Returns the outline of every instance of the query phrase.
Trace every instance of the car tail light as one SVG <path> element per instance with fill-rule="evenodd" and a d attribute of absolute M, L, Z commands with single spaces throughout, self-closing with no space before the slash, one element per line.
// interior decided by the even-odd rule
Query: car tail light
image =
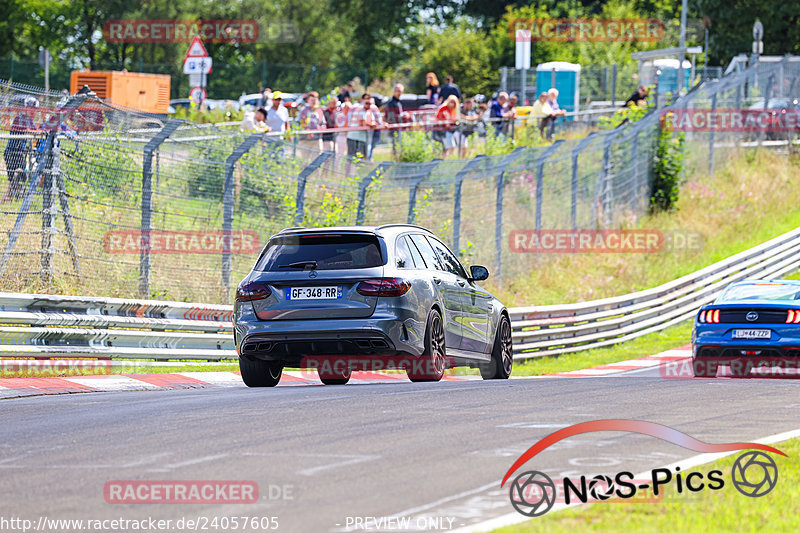
<path fill-rule="evenodd" d="M 787 316 L 786 323 L 790 323 L 799 324 L 800 322 L 800 310 L 788 310 Z"/>
<path fill-rule="evenodd" d="M 705 319 L 706 311 L 704 310 L 702 311 L 701 311 L 699 315 L 698 320 L 701 323 L 705 323 Z"/>
<path fill-rule="evenodd" d="M 391 297 L 396 297 L 401 296 L 410 290 L 410 282 L 402 278 L 392 277 L 384 277 L 360 282 L 356 289 L 359 294 L 366 296 Z"/>
<path fill-rule="evenodd" d="M 712 310 L 702 311 L 701 312 L 698 318 L 699 318 L 699 322 L 704 323 L 720 323 L 720 309 L 710 309 Z"/>
<path fill-rule="evenodd" d="M 250 282 L 239 286 L 237 289 L 235 299 L 240 302 L 248 301 L 252 301 L 264 299 L 271 295 L 271 290 L 266 284 L 257 282 Z"/>

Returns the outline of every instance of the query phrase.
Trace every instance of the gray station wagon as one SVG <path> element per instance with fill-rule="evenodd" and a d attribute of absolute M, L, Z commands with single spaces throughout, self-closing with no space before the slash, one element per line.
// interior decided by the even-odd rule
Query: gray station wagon
<path fill-rule="evenodd" d="M 455 255 L 431 232 L 415 225 L 393 224 L 373 227 L 290 228 L 271 237 L 251 272 L 242 280 L 235 295 L 234 334 L 243 381 L 250 387 L 275 386 L 279 381 L 284 367 L 315 367 L 324 384 L 345 384 L 354 369 L 404 368 L 411 381 L 439 381 L 449 365 L 478 367 L 484 379 L 508 379 L 512 369 L 511 327 L 507 311 L 501 302 L 476 283 L 490 275 L 485 267 L 472 265 L 468 274 Z"/>

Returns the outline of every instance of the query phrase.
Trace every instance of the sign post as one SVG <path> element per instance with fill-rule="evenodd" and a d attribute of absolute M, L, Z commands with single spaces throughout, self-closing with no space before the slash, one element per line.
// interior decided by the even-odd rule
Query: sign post
<path fill-rule="evenodd" d="M 516 49 L 515 60 L 515 68 L 521 71 L 521 93 L 520 104 L 524 106 L 527 105 L 526 98 L 526 93 L 527 89 L 526 85 L 527 71 L 530 67 L 531 34 L 531 30 L 517 29 L 515 36 Z"/>
<path fill-rule="evenodd" d="M 212 66 L 213 62 L 202 42 L 199 36 L 194 36 L 185 56 L 183 67 L 184 67 L 184 73 L 189 75 L 190 84 L 192 88 L 190 92 L 190 98 L 194 101 L 200 104 L 206 99 L 206 84 L 207 76 L 212 70 Z"/>

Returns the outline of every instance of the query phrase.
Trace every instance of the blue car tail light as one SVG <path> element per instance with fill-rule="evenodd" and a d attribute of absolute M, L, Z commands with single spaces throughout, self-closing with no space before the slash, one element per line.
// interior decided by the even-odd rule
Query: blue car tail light
<path fill-rule="evenodd" d="M 800 310 L 788 310 L 787 314 L 786 323 L 800 324 Z"/>
<path fill-rule="evenodd" d="M 698 318 L 699 322 L 704 323 L 720 323 L 720 309 L 710 309 L 712 310 L 701 311 Z"/>

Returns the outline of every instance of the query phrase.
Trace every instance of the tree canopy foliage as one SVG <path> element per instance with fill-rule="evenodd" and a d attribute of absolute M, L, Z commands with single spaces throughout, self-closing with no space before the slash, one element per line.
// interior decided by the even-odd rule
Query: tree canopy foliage
<path fill-rule="evenodd" d="M 0 23 L 0 55 L 34 59 L 40 47 L 49 47 L 55 59 L 72 67 L 114 65 L 135 69 L 142 64 L 164 64 L 178 72 L 187 44 L 126 44 L 105 42 L 102 33 L 103 23 L 112 19 L 254 19 L 259 22 L 263 38 L 254 43 L 207 43 L 220 74 L 230 82 L 241 75 L 244 90 L 256 90 L 256 83 L 248 82 L 263 65 L 307 65 L 314 70 L 301 74 L 309 80 L 339 78 L 339 84 L 356 75 L 405 81 L 418 91 L 427 71 L 453 75 L 467 92 L 489 92 L 497 86 L 498 68 L 514 64 L 514 43 L 508 32 L 510 22 L 518 18 L 596 17 L 649 17 L 665 20 L 668 30 L 662 43 L 565 43 L 537 42 L 532 44 L 532 63 L 556 60 L 579 62 L 586 66 L 631 63 L 630 53 L 636 50 L 676 45 L 680 0 L 552 0 L 505 2 L 493 0 L 201 0 L 149 0 L 141 3 L 124 0 L 5 0 Z M 690 0 L 688 44 L 703 45 L 703 30 L 708 27 L 712 65 L 726 64 L 734 55 L 750 50 L 752 24 L 758 17 L 765 25 L 765 54 L 800 53 L 800 2 L 776 0 Z M 274 30 L 287 22 L 295 29 L 292 39 L 278 39 Z M 224 69 L 225 64 L 251 67 L 243 70 Z M 336 75 L 323 78 L 324 73 L 337 69 Z"/>

